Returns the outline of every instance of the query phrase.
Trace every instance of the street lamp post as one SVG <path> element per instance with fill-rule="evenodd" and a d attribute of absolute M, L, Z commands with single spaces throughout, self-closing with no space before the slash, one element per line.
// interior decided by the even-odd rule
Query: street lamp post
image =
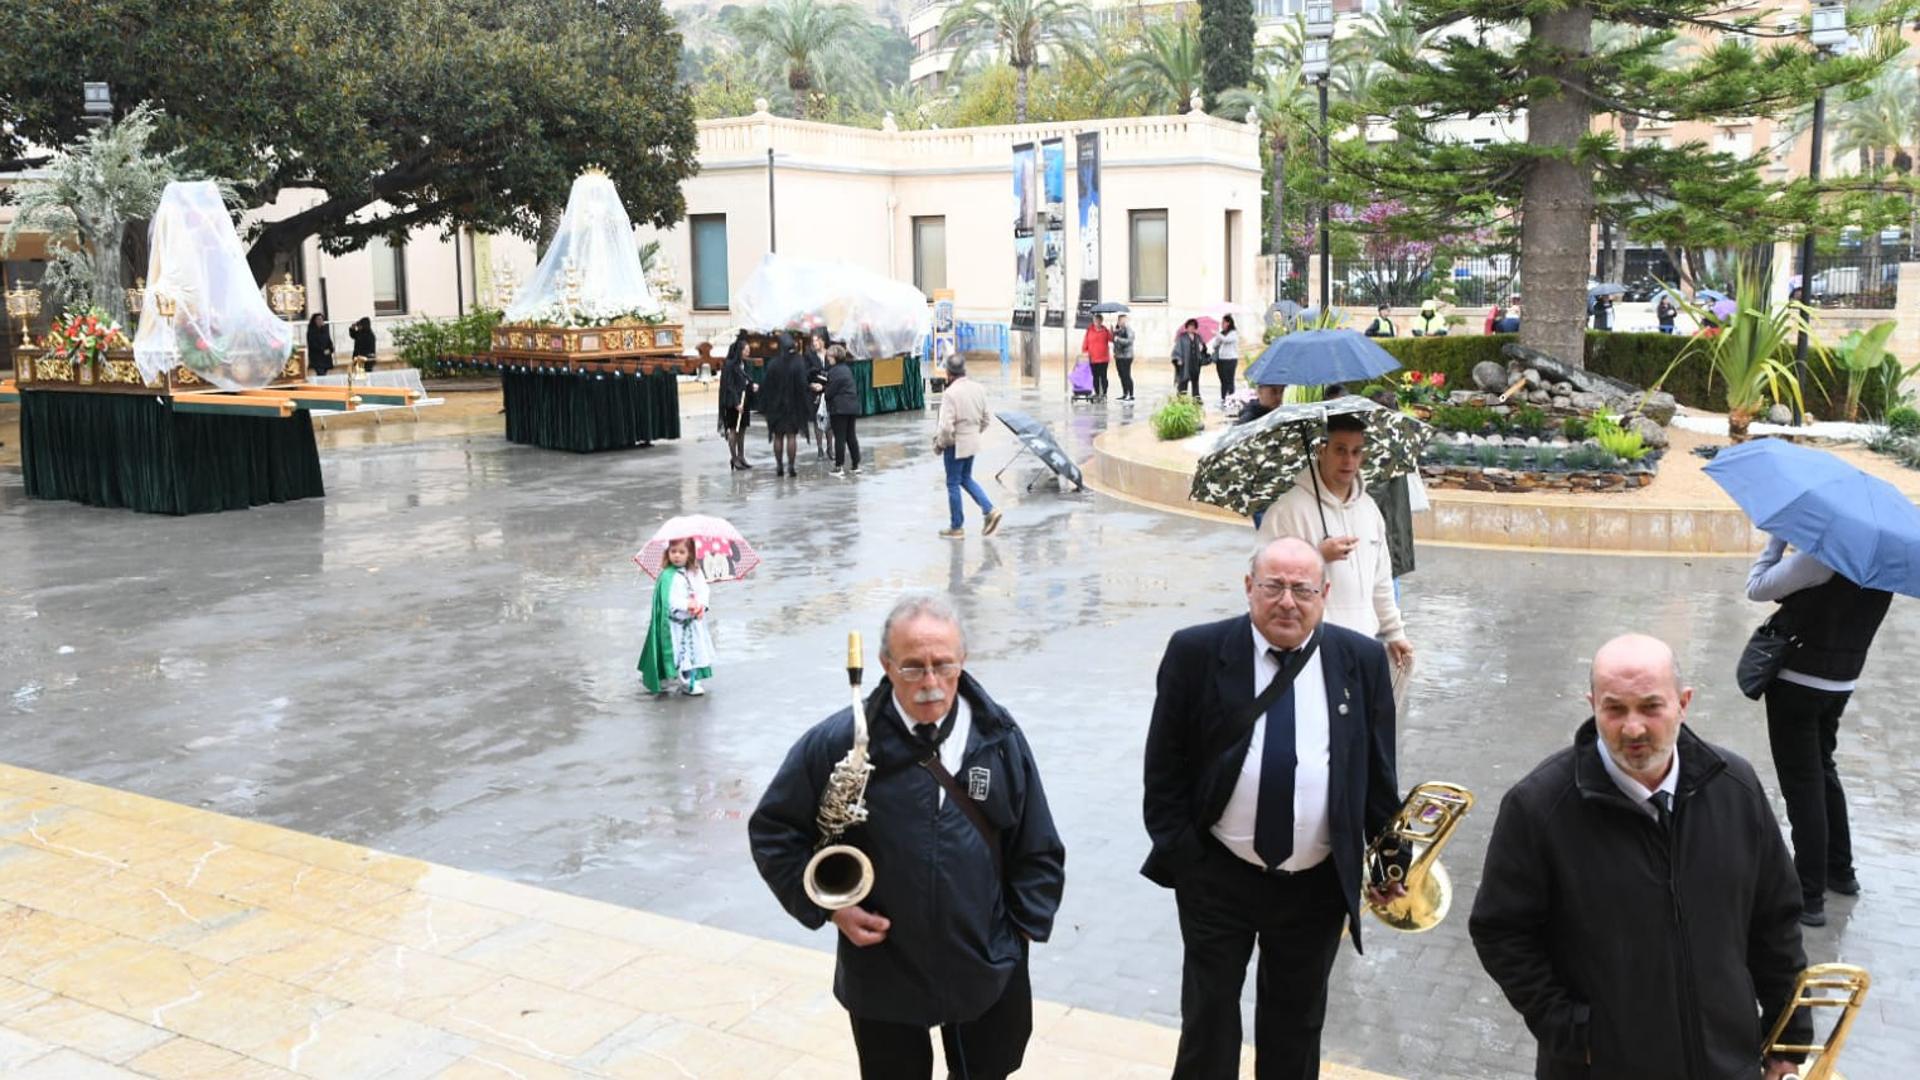
<path fill-rule="evenodd" d="M 1811 11 L 1809 41 L 1820 54 L 1830 54 L 1842 48 L 1848 39 L 1845 0 L 1817 0 Z M 1813 111 L 1808 177 L 1816 192 L 1822 169 L 1825 102 L 1824 90 L 1816 94 Z M 1803 232 L 1800 255 L 1800 302 L 1805 310 L 1811 310 L 1811 291 L 1813 286 L 1814 230 L 1811 220 Z M 1808 376 L 1807 355 L 1809 348 L 1809 331 L 1804 317 L 1797 336 L 1795 355 L 1795 384 L 1804 390 Z M 1793 423 L 1798 426 L 1805 421 L 1797 395 L 1793 405 Z"/>
<path fill-rule="evenodd" d="M 1302 44 L 1303 73 L 1317 83 L 1320 132 L 1319 161 L 1323 186 L 1330 184 L 1330 134 L 1328 127 L 1330 48 L 1334 32 L 1333 0 L 1309 0 L 1305 10 L 1306 36 Z M 1319 259 L 1319 308 L 1323 321 L 1330 308 L 1330 241 L 1328 203 L 1324 191 L 1318 209 Z"/>

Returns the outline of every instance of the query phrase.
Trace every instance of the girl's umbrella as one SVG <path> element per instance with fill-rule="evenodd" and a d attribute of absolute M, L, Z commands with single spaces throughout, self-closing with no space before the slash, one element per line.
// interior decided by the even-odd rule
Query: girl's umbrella
<path fill-rule="evenodd" d="M 1318 386 L 1336 383 L 1363 382 L 1400 368 L 1401 363 L 1380 346 L 1356 331 L 1336 329 L 1299 331 L 1284 335 L 1268 345 L 1246 374 L 1248 385 L 1301 385 Z"/>
<path fill-rule="evenodd" d="M 725 519 L 706 515 L 687 515 L 669 519 L 634 557 L 634 561 L 651 576 L 658 578 L 664 563 L 666 550 L 672 541 L 686 539 L 694 540 L 694 560 L 709 583 L 744 579 L 762 560 L 743 535 Z"/>
<path fill-rule="evenodd" d="M 1360 481 L 1367 486 L 1416 471 L 1420 452 L 1431 437 L 1434 429 L 1409 414 L 1383 408 L 1354 394 L 1324 402 L 1281 406 L 1252 422 L 1232 428 L 1197 465 L 1189 498 L 1247 516 L 1268 506 L 1295 483 L 1310 461 L 1309 444 L 1326 435 L 1326 417 L 1343 413 L 1361 413 L 1369 424 Z"/>
<path fill-rule="evenodd" d="M 1868 474 L 1830 453 L 1770 438 L 1750 441 L 1721 450 L 1705 470 L 1764 531 L 1780 538 L 1862 587 L 1920 596 L 1920 510 L 1890 483 Z"/>

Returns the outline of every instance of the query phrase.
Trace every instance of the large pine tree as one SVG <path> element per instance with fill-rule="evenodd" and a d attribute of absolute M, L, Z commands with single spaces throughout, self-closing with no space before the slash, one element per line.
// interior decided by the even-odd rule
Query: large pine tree
<path fill-rule="evenodd" d="M 1348 180 L 1361 189 L 1403 197 L 1421 208 L 1436 231 L 1485 220 L 1518 221 L 1526 314 L 1521 342 L 1576 365 L 1581 363 L 1591 235 L 1598 197 L 1639 236 L 1678 242 L 1758 243 L 1795 234 L 1821 215 L 1871 215 L 1875 185 L 1852 182 L 1855 200 L 1819 199 L 1803 179 L 1774 185 L 1759 176 L 1758 161 L 1715 152 L 1701 144 L 1624 147 L 1593 121 L 1604 114 L 1667 122 L 1784 115 L 1812 99 L 1818 91 L 1868 77 L 1900 48 L 1897 29 L 1905 5 L 1889 4 L 1854 29 L 1876 45 L 1848 56 L 1819 57 L 1806 42 L 1804 14 L 1735 14 L 1726 0 L 1599 0 L 1530 4 L 1501 0 L 1408 0 L 1398 17 L 1435 35 L 1422 53 L 1392 50 L 1380 57 L 1393 71 L 1379 82 L 1371 109 L 1392 118 L 1394 141 L 1342 148 Z M 1526 141 L 1475 146 L 1448 140 L 1434 131 L 1438 121 L 1489 116 L 1524 118 Z M 1614 23 L 1631 32 L 1596 36 L 1596 25 Z"/>
<path fill-rule="evenodd" d="M 1200 41 L 1204 75 L 1203 84 L 1204 106 L 1210 113 L 1217 110 L 1222 95 L 1231 90 L 1257 84 L 1259 78 L 1255 63 L 1255 44 L 1256 28 L 1252 0 L 1201 0 L 1201 22 Z"/>

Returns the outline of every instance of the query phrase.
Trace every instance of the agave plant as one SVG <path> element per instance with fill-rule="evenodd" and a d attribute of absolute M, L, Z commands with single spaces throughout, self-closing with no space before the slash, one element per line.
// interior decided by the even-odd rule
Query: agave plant
<path fill-rule="evenodd" d="M 1807 309 L 1797 302 L 1772 307 L 1770 300 L 1771 273 L 1746 265 L 1736 268 L 1733 292 L 1737 310 L 1713 327 L 1714 318 L 1706 310 L 1690 302 L 1682 303 L 1694 318 L 1710 328 L 1696 335 L 1679 353 L 1668 371 L 1697 357 L 1724 383 L 1730 435 L 1734 442 L 1745 441 L 1750 425 L 1769 401 L 1792 402 L 1796 409 L 1804 408 L 1802 389 L 1794 370 L 1794 352 L 1797 335 L 1810 327 Z M 1813 349 L 1824 359 L 1827 350 L 1809 335 Z M 1665 373 L 1654 388 L 1665 382 Z"/>

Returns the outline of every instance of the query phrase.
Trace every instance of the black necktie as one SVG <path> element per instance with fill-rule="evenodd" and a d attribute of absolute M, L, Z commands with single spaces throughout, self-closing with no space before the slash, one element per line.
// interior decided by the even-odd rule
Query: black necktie
<path fill-rule="evenodd" d="M 1657 822 L 1663 831 L 1671 830 L 1672 824 L 1672 794 L 1664 790 L 1652 792 L 1648 801 L 1655 809 Z"/>
<path fill-rule="evenodd" d="M 915 723 L 913 730 L 916 739 L 923 748 L 931 749 L 937 746 L 937 737 L 940 725 L 936 723 Z"/>
<path fill-rule="evenodd" d="M 1268 868 L 1276 868 L 1293 853 L 1295 772 L 1297 764 L 1294 691 L 1291 683 L 1274 701 L 1267 712 L 1256 813 L 1254 849 Z M 1291 653 L 1269 648 L 1268 652 L 1283 673 Z"/>

